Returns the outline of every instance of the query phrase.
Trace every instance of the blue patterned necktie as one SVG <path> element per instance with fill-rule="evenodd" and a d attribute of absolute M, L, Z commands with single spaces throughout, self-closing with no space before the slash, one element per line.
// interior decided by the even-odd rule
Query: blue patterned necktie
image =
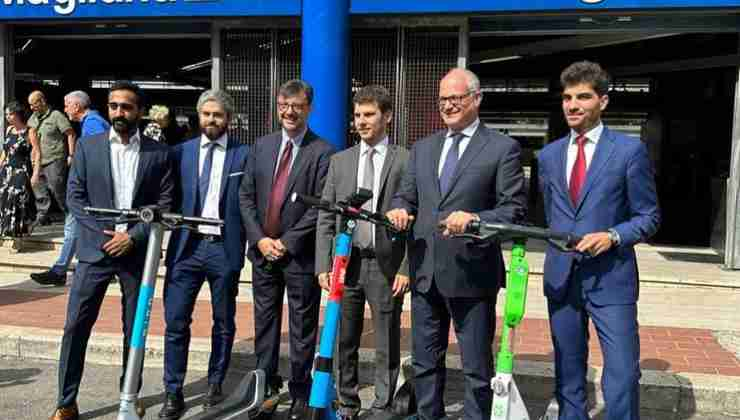
<path fill-rule="evenodd" d="M 203 211 L 210 183 L 213 154 L 215 149 L 218 144 L 214 142 L 210 142 L 206 147 L 208 148 L 200 175 L 199 180 L 199 199 L 200 209 L 199 214 Z"/>
<path fill-rule="evenodd" d="M 454 133 L 452 139 L 452 144 L 447 153 L 439 179 L 440 191 L 442 195 L 445 195 L 449 188 L 459 159 L 459 148 L 461 140 L 466 136 L 461 133 Z"/>

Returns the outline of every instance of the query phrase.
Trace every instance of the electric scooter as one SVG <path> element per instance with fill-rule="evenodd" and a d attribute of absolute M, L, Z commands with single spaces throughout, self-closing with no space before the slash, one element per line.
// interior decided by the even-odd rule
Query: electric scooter
<path fill-rule="evenodd" d="M 318 352 L 315 361 L 313 380 L 308 404 L 311 415 L 311 420 L 336 420 L 337 416 L 334 404 L 336 397 L 336 390 L 332 373 L 333 361 L 333 356 L 341 311 L 341 302 L 344 290 L 344 281 L 351 254 L 352 238 L 358 219 L 364 221 L 383 226 L 395 235 L 401 234 L 384 215 L 367 211 L 361 208 L 364 203 L 372 198 L 372 191 L 360 188 L 358 192 L 351 195 L 345 200 L 333 203 L 322 200 L 318 198 L 294 193 L 291 199 L 328 212 L 340 216 L 340 230 L 334 238 L 334 253 L 331 277 L 331 283 L 329 295 L 324 317 L 324 324 L 321 334 Z M 404 387 L 399 383 L 399 388 Z"/>
<path fill-rule="evenodd" d="M 85 212 L 95 216 L 98 221 L 117 223 L 139 222 L 148 224 L 150 228 L 142 282 L 140 288 L 123 387 L 121 391 L 118 420 L 141 420 L 135 409 L 135 404 L 138 398 L 139 378 L 138 374 L 144 362 L 145 348 L 156 282 L 156 277 L 159 266 L 164 231 L 179 228 L 193 229 L 199 225 L 223 226 L 223 221 L 216 219 L 184 216 L 179 214 L 164 212 L 155 207 L 145 207 L 138 209 L 113 209 L 85 207 Z M 240 418 L 252 418 L 258 414 L 262 406 L 265 393 L 265 373 L 261 370 L 255 370 L 246 375 L 233 394 L 219 404 L 202 413 L 187 419 L 192 420 L 228 420 Z"/>
<path fill-rule="evenodd" d="M 533 238 L 543 240 L 560 250 L 566 252 L 574 252 L 576 244 L 580 241 L 579 237 L 569 234 L 552 232 L 541 228 L 507 224 L 493 224 L 478 222 L 472 222 L 467 226 L 466 233 L 453 235 L 453 237 L 471 238 L 475 241 L 513 241 L 510 264 L 506 284 L 506 298 L 500 347 L 496 363 L 496 377 L 492 379 L 491 385 L 493 393 L 491 420 L 530 420 L 529 413 L 519 391 L 513 376 L 514 355 L 513 350 L 515 333 L 525 313 L 529 269 L 529 265 L 525 257 L 527 238 Z M 553 398 L 540 420 L 556 420 L 558 416 L 557 403 Z"/>

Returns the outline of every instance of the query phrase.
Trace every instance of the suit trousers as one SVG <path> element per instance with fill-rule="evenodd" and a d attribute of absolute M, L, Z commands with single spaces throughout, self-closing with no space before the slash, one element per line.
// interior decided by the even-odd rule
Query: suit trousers
<path fill-rule="evenodd" d="M 376 408 L 384 408 L 389 406 L 395 392 L 400 366 L 400 317 L 403 299 L 393 297 L 392 287 L 394 279 L 388 279 L 381 271 L 376 258 L 362 258 L 354 252 L 347 270 L 342 303 L 338 350 L 339 374 L 338 388 L 340 401 L 346 415 L 355 415 L 360 411 L 361 403 L 358 393 L 358 353 L 362 337 L 365 311 L 365 300 L 370 304 L 375 340 L 375 400 L 372 406 Z"/>
<path fill-rule="evenodd" d="M 221 384 L 224 380 L 230 361 L 236 329 L 235 318 L 239 276 L 240 272 L 230 270 L 223 242 L 211 242 L 195 238 L 191 236 L 185 250 L 184 257 L 168 268 L 164 291 L 165 321 L 166 319 L 164 383 L 166 391 L 170 393 L 181 393 L 186 375 L 193 312 L 197 296 L 203 284 L 207 281 L 210 289 L 212 314 L 211 351 L 208 370 L 208 384 Z"/>
<path fill-rule="evenodd" d="M 49 163 L 41 167 L 40 174 L 39 184 L 32 189 L 35 197 L 37 210 L 37 219 L 46 217 L 51 205 L 51 197 L 53 197 L 60 209 L 67 214 L 66 197 L 68 168 L 66 158 L 62 158 Z"/>
<path fill-rule="evenodd" d="M 571 286 L 566 300 L 560 303 L 548 298 L 550 326 L 555 354 L 556 395 L 560 408 L 560 420 L 589 420 L 586 385 L 588 366 L 589 319 L 592 320 L 599 339 L 604 360 L 602 383 L 606 412 L 605 420 L 639 420 L 639 380 L 641 376 L 639 363 L 640 351 L 636 304 L 598 306 L 592 303 L 582 296 L 578 287 Z"/>
<path fill-rule="evenodd" d="M 433 280 L 430 289 L 424 293 L 412 290 L 412 334 L 415 380 L 415 387 L 419 417 L 424 420 L 437 420 L 445 417 L 443 397 L 446 379 L 446 366 L 445 362 L 448 343 L 450 321 L 452 321 L 461 353 L 465 386 L 464 395 L 464 420 L 489 420 L 492 398 L 490 383 L 493 373 L 492 346 L 495 333 L 495 296 L 485 297 L 443 297 Z"/>
<path fill-rule="evenodd" d="M 141 265 L 133 263 L 129 258 L 122 260 L 106 258 L 95 264 L 81 262 L 77 265 L 69 295 L 66 320 L 60 354 L 58 407 L 68 407 L 76 402 L 83 373 L 87 344 L 93 327 L 97 319 L 110 281 L 114 276 L 118 277 L 122 294 L 121 298 L 123 330 L 124 336 L 123 369 L 119 384 L 122 386 L 128 358 L 129 348 L 143 268 Z M 141 371 L 139 377 L 139 389 L 141 386 Z"/>
<path fill-rule="evenodd" d="M 255 352 L 257 356 L 257 368 L 266 371 L 268 386 L 279 389 L 283 383 L 278 373 L 278 367 L 283 309 L 283 295 L 287 290 L 288 304 L 290 352 L 290 369 L 289 390 L 293 399 L 308 399 L 311 386 L 311 370 L 315 353 L 321 294 L 321 290 L 313 273 L 291 273 L 283 270 L 283 264 L 278 260 L 269 268 L 255 264 L 252 269 L 255 333 Z"/>

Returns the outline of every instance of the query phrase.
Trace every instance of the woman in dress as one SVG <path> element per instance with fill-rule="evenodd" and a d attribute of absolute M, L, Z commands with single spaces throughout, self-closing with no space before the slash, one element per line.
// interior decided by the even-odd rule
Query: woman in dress
<path fill-rule="evenodd" d="M 19 237 L 24 234 L 30 234 L 31 223 L 35 218 L 35 205 L 31 185 L 32 168 L 31 163 L 31 153 L 32 145 L 28 139 L 27 116 L 25 108 L 17 101 L 10 101 L 5 108 L 5 115 L 8 125 L 3 146 L 4 157 L 0 166 L 0 235 L 8 237 Z"/>

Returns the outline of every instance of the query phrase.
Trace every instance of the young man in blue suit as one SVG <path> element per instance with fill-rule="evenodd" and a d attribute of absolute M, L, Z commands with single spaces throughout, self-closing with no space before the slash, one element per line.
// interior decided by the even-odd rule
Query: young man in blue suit
<path fill-rule="evenodd" d="M 79 225 L 78 263 L 70 291 L 59 365 L 59 393 L 57 407 L 50 420 L 77 420 L 79 416 L 76 400 L 83 371 L 87 343 L 103 302 L 108 285 L 114 276 L 118 278 L 122 294 L 122 313 L 124 338 L 123 371 L 125 370 L 148 242 L 149 226 L 138 222 L 115 224 L 108 221 L 100 221 L 85 212 L 84 207 L 129 209 L 155 205 L 168 211 L 172 203 L 173 185 L 168 147 L 141 135 L 136 127 L 145 107 L 138 86 L 127 82 L 116 82 L 110 89 L 108 100 L 108 113 L 112 129 L 102 134 L 88 137 L 78 145 L 68 182 L 67 205 Z M 137 413 L 143 418 L 144 412 L 140 399 L 137 403 Z"/>
<path fill-rule="evenodd" d="M 174 147 L 172 152 L 174 177 L 178 180 L 173 208 L 184 215 L 220 219 L 225 221 L 223 228 L 201 225 L 194 231 L 181 229 L 173 231 L 168 247 L 166 259 L 167 273 L 164 292 L 165 318 L 166 322 L 164 380 L 166 395 L 159 417 L 167 420 L 180 418 L 185 409 L 183 387 L 186 373 L 192 315 L 197 295 L 205 281 L 209 283 L 214 324 L 212 331 L 208 379 L 209 386 L 204 403 L 206 410 L 223 399 L 221 386 L 228 368 L 236 329 L 235 322 L 236 298 L 240 273 L 243 266 L 246 243 L 246 233 L 242 226 L 238 192 L 244 172 L 249 147 L 228 138 L 227 130 L 234 111 L 234 102 L 226 92 L 219 90 L 207 90 L 196 103 L 202 135 Z"/>
<path fill-rule="evenodd" d="M 660 220 L 653 169 L 645 143 L 608 129 L 601 121 L 601 115 L 608 105 L 609 75 L 596 63 L 584 61 L 572 64 L 561 73 L 563 113 L 571 130 L 568 135 L 544 147 L 538 156 L 540 189 L 543 195 L 546 222 L 553 231 L 571 232 L 582 237 L 576 248 L 581 254 L 561 252 L 552 247 L 547 248 L 544 272 L 544 290 L 547 297 L 553 345 L 555 349 L 556 395 L 560 408 L 560 420 L 584 420 L 589 418 L 587 405 L 586 382 L 588 351 L 588 325 L 590 319 L 595 326 L 604 357 L 602 384 L 608 420 L 639 420 L 639 342 L 636 304 L 638 297 L 639 280 L 634 245 L 649 238 L 657 231 Z"/>
<path fill-rule="evenodd" d="M 518 142 L 486 127 L 478 117 L 482 97 L 479 80 L 475 74 L 465 69 L 455 68 L 440 81 L 438 104 L 440 114 L 447 128 L 417 141 L 411 151 L 407 169 L 387 215 L 396 226 L 406 230 L 415 216 L 408 238 L 409 267 L 412 279 L 412 319 L 415 386 L 419 417 L 424 420 L 438 420 L 445 417 L 443 397 L 446 377 L 445 359 L 447 350 L 450 324 L 454 326 L 461 352 L 465 382 L 464 416 L 465 420 L 481 420 L 490 418 L 492 394 L 490 381 L 493 374 L 492 345 L 495 332 L 495 304 L 499 287 L 503 284 L 505 267 L 500 247 L 494 243 L 478 244 L 466 239 L 443 237 L 456 233 L 461 233 L 472 220 L 512 223 L 519 221 L 525 214 L 524 180 Z M 445 228 L 440 233 L 439 224 Z"/>
<path fill-rule="evenodd" d="M 265 370 L 268 380 L 268 393 L 274 395 L 282 387 L 282 379 L 278 374 L 283 301 L 283 295 L 287 292 L 289 315 L 290 357 L 290 376 L 288 384 L 292 400 L 289 418 L 295 420 L 305 419 L 307 415 L 307 403 L 311 385 L 311 372 L 317 337 L 320 300 L 320 288 L 314 273 L 315 261 L 315 241 L 318 210 L 288 199 L 292 193 L 321 196 L 333 148 L 330 143 L 320 138 L 307 126 L 313 95 L 313 88 L 302 80 L 289 80 L 279 88 L 277 102 L 281 130 L 258 139 L 251 150 L 240 192 L 242 218 L 249 242 L 248 257 L 252 263 L 255 331 L 255 350 L 257 357 L 257 368 Z"/>

